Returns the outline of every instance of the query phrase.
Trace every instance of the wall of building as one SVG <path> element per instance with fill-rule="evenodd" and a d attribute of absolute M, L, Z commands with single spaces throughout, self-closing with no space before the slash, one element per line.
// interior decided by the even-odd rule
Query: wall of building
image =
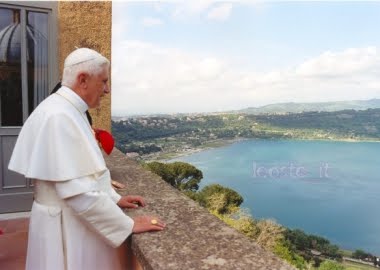
<path fill-rule="evenodd" d="M 67 55 L 77 47 L 87 47 L 96 50 L 109 59 L 111 59 L 111 39 L 112 17 L 112 1 L 80 1 L 76 2 L 68 1 L 58 1 L 58 33 L 59 55 L 59 60 L 60 74 L 62 74 L 63 62 Z M 103 98 L 100 108 L 89 110 L 93 120 L 93 127 L 102 128 L 110 131 L 111 127 L 111 97 L 110 94 Z"/>

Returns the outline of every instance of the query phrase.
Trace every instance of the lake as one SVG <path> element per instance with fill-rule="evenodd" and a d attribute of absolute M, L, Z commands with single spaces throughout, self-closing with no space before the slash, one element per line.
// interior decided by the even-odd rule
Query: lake
<path fill-rule="evenodd" d="M 300 141 L 296 140 L 248 140 L 239 142 L 226 146 L 204 151 L 175 159 L 193 164 L 203 172 L 204 177 L 201 183 L 201 187 L 213 183 L 218 183 L 236 190 L 245 198 L 242 206 L 249 209 L 255 218 L 269 218 L 274 219 L 279 223 L 291 228 L 299 228 L 308 233 L 315 234 L 325 237 L 342 248 L 351 250 L 360 249 L 380 255 L 380 143 L 361 142 Z"/>

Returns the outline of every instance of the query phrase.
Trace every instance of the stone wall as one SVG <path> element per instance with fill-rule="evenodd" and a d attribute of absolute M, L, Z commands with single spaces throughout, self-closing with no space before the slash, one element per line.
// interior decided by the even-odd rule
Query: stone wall
<path fill-rule="evenodd" d="M 114 149 L 113 153 L 105 159 L 111 172 L 112 178 L 126 184 L 126 190 L 119 192 L 124 195 L 129 194 L 142 195 L 146 200 L 147 206 L 141 209 L 125 210 L 129 216 L 142 215 L 153 215 L 161 218 L 167 225 L 164 231 L 132 235 L 128 242 L 129 247 L 139 263 L 135 263 L 131 269 L 153 269 L 157 270 L 200 269 L 219 269 L 228 270 L 245 269 L 249 270 L 256 269 L 276 270 L 295 269 L 271 253 L 266 251 L 253 241 L 227 225 L 203 208 L 154 174 L 144 169 L 134 161 L 126 158 L 120 151 Z"/>
<path fill-rule="evenodd" d="M 109 59 L 111 59 L 111 40 L 112 18 L 112 1 L 58 1 L 58 33 L 59 55 L 60 74 L 62 74 L 63 62 L 67 55 L 77 47 L 87 47 L 96 50 Z M 89 110 L 93 119 L 94 127 L 111 130 L 111 99 L 110 94 L 103 98 L 100 108 Z"/>

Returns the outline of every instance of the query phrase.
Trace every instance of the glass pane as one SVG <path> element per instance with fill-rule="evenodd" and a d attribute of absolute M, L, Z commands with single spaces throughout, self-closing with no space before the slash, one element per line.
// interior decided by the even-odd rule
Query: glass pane
<path fill-rule="evenodd" d="M 48 22 L 48 14 L 46 13 L 27 11 L 27 24 L 26 28 L 27 34 L 27 59 L 28 81 L 28 91 L 29 113 L 31 113 L 34 109 L 48 94 Z"/>
<path fill-rule="evenodd" d="M 0 126 L 21 126 L 23 122 L 22 111 L 22 101 L 21 78 L 21 37 L 20 14 L 20 10 L 3 8 L 0 8 L 0 119 L 1 117 Z"/>

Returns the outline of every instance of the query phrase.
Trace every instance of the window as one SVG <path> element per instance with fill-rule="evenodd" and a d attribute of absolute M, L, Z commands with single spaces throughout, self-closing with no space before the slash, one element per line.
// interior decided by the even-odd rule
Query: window
<path fill-rule="evenodd" d="M 12 152 L 22 125 L 33 110 L 49 93 L 49 91 L 57 81 L 58 73 L 56 36 L 57 30 L 57 1 L 43 2 L 1 1 L 0 6 L 0 213 L 22 211 L 30 211 L 33 199 L 33 187 L 30 180 L 7 169 Z"/>
<path fill-rule="evenodd" d="M 21 126 L 28 116 L 34 109 L 48 94 L 49 84 L 52 80 L 52 59 L 52 55 L 56 55 L 50 48 L 55 39 L 54 39 L 51 25 L 52 9 L 47 9 L 35 7 L 26 7 L 15 5 L 6 5 L 0 4 L 0 126 L 4 127 Z M 46 6 L 46 4 L 39 4 Z"/>

